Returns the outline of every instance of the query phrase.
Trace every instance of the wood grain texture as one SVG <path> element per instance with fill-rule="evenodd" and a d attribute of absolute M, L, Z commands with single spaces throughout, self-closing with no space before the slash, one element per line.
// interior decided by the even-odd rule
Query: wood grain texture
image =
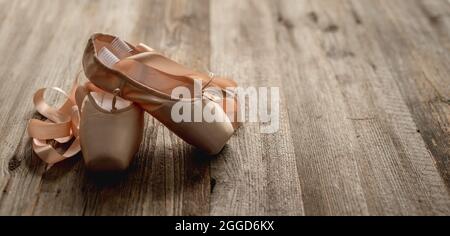
<path fill-rule="evenodd" d="M 343 2 L 321 1 L 293 1 L 280 6 L 279 19 L 281 25 L 280 36 L 286 41 L 291 40 L 292 44 L 281 50 L 286 55 L 280 60 L 292 62 L 286 69 L 287 75 L 285 79 L 290 86 L 284 86 L 288 94 L 295 94 L 291 99 L 289 111 L 297 115 L 291 116 L 291 123 L 303 122 L 299 125 L 292 125 L 297 157 L 305 156 L 310 158 L 299 158 L 299 173 L 307 173 L 314 169 L 319 170 L 304 176 L 302 184 L 306 214 L 355 214 L 369 215 L 390 214 L 446 214 L 449 208 L 448 191 L 433 162 L 433 158 L 428 151 L 415 123 L 414 116 L 403 97 L 400 81 L 407 82 L 394 72 L 394 68 L 402 68 L 401 63 L 394 66 L 389 61 L 394 58 L 398 60 L 407 60 L 406 55 L 391 55 L 395 53 L 416 51 L 408 48 L 403 40 L 393 38 L 389 40 L 383 39 L 392 34 L 394 22 L 384 22 L 389 19 L 385 12 L 394 8 L 386 1 L 372 2 L 351 1 Z M 418 69 L 414 64 L 402 69 L 411 72 Z M 416 63 L 412 57 L 405 63 Z M 295 22 L 307 22 L 298 27 Z M 318 196 L 324 200 L 317 201 Z"/>
<path fill-rule="evenodd" d="M 224 154 L 212 163 L 212 176 L 218 181 L 211 197 L 211 214 L 216 215 L 304 215 L 301 197 L 301 188 L 296 166 L 294 150 L 285 106 L 282 104 L 280 110 L 280 130 L 274 134 L 261 134 L 261 123 L 248 123 L 237 132 L 236 139 L 231 140 Z M 224 74 L 236 79 L 242 87 L 280 87 L 282 78 L 278 66 L 277 58 L 273 57 L 277 52 L 274 35 L 267 32 L 273 32 L 273 26 L 270 16 L 270 9 L 268 4 L 256 1 L 218 1 L 212 1 L 211 14 L 211 43 L 212 53 L 211 58 L 212 70 L 219 74 Z"/>
<path fill-rule="evenodd" d="M 0 0 L 0 133 L 0 215 L 450 215 L 450 2 L 446 0 L 286 0 L 279 1 L 261 0 L 194 1 L 182 0 L 159 1 L 155 0 L 84 0 L 64 1 Z M 198 70 L 207 70 L 236 79 L 241 86 L 280 87 L 280 130 L 274 134 L 262 134 L 262 123 L 247 123 L 236 133 L 219 156 L 210 157 L 184 143 L 153 118 L 147 116 L 144 140 L 136 159 L 127 173 L 107 179 L 86 174 L 80 155 L 45 171 L 46 166 L 33 154 L 26 130 L 27 120 L 37 116 L 32 105 L 32 95 L 37 88 L 55 86 L 68 90 L 81 66 L 81 56 L 88 37 L 92 32 L 104 32 L 118 35 L 134 43 L 144 42 L 171 57 Z M 55 102 L 60 98 L 50 93 L 47 100 Z"/>

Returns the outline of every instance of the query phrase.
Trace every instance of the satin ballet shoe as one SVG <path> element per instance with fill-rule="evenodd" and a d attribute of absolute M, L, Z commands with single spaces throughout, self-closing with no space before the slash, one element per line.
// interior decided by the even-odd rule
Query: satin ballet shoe
<path fill-rule="evenodd" d="M 126 170 L 129 166 L 138 150 L 142 140 L 144 125 L 144 114 L 142 109 L 134 103 L 125 100 L 117 96 L 118 90 L 115 95 L 107 93 L 97 88 L 89 82 L 83 86 L 77 88 L 75 96 L 80 112 L 80 123 L 79 134 L 83 158 L 86 166 L 90 171 L 99 172 L 118 172 Z"/>
<path fill-rule="evenodd" d="M 120 90 L 120 96 L 127 100 L 135 102 L 186 142 L 201 149 L 212 155 L 219 153 L 240 124 L 237 120 L 238 103 L 233 90 L 238 85 L 232 80 L 209 75 L 194 71 L 179 64 L 156 52 L 148 46 L 141 44 L 134 46 L 114 36 L 102 34 L 94 34 L 89 40 L 84 53 L 83 60 L 84 71 L 88 79 L 98 87 L 109 92 Z M 181 103 L 188 106 L 191 110 L 202 109 L 206 107 L 214 111 L 214 120 L 205 121 L 204 117 L 198 122 L 175 121 L 171 115 L 175 105 Z M 173 97 L 172 92 L 179 87 L 186 88 L 193 96 L 180 98 Z M 195 93 L 196 86 L 200 88 L 200 93 Z M 211 91 L 220 91 L 217 94 Z"/>

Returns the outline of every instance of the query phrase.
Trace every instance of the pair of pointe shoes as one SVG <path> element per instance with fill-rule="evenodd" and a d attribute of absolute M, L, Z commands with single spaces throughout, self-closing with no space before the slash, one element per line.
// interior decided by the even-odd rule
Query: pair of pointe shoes
<path fill-rule="evenodd" d="M 39 112 L 47 117 L 50 121 L 31 121 L 29 127 L 29 135 L 35 139 L 33 146 L 36 153 L 47 163 L 52 164 L 77 152 L 77 140 L 80 144 L 86 166 L 93 171 L 118 171 L 127 169 L 139 147 L 142 140 L 145 110 L 186 142 L 212 155 L 218 154 L 240 124 L 237 120 L 237 99 L 232 90 L 238 86 L 233 80 L 207 75 L 189 69 L 169 59 L 143 44 L 134 46 L 114 36 L 102 34 L 94 34 L 89 40 L 83 55 L 83 66 L 86 77 L 91 81 L 82 86 L 76 87 L 68 97 L 68 103 L 76 104 L 79 111 L 76 116 L 65 105 L 60 109 L 49 112 L 47 106 L 41 104 L 41 98 L 35 98 L 35 104 Z M 215 120 L 207 122 L 203 119 L 198 122 L 177 122 L 172 119 L 172 108 L 181 102 L 192 109 L 208 107 L 213 111 Z M 76 137 L 73 145 L 62 155 L 55 154 L 53 149 L 40 141 L 52 138 L 56 140 L 67 138 L 67 134 Z M 49 122 L 55 122 L 54 126 L 62 126 L 67 123 L 68 129 L 60 133 L 42 132 L 37 128 L 50 127 Z M 181 87 L 194 94 L 190 97 L 172 97 L 172 91 Z M 197 84 L 200 88 L 200 94 L 195 94 Z M 220 91 L 218 95 L 210 91 Z M 62 119 L 72 115 L 72 119 Z"/>

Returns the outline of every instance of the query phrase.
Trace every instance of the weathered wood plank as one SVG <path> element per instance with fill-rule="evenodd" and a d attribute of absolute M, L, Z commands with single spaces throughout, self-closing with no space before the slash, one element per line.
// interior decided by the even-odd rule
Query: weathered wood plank
<path fill-rule="evenodd" d="M 292 43 L 281 51 L 281 61 L 294 61 L 286 67 L 285 89 L 288 94 L 293 94 L 289 108 L 291 124 L 302 124 L 297 126 L 291 125 L 298 161 L 299 173 L 307 173 L 302 180 L 305 210 L 309 214 L 448 214 L 450 205 L 448 192 L 417 129 L 411 113 L 400 92 L 397 75 L 391 72 L 391 66 L 385 63 L 393 59 L 402 60 L 402 55 L 394 54 L 400 50 L 412 50 L 400 42 L 394 47 L 389 47 L 390 55 L 383 55 L 380 46 L 392 45 L 392 41 L 383 41 L 379 39 L 389 33 L 390 27 L 385 23 L 379 28 L 374 28 L 366 21 L 377 22 L 384 20 L 383 11 L 376 11 L 385 1 L 374 2 L 346 1 L 289 1 L 281 8 L 279 20 L 282 26 L 281 34 L 284 40 Z M 402 17 L 406 19 L 412 18 L 404 12 Z M 415 67 L 408 67 L 404 69 L 411 72 Z M 369 30 L 373 30 L 374 35 L 367 35 Z M 405 6 L 409 3 L 402 1 Z"/>
<path fill-rule="evenodd" d="M 417 125 L 418 129 L 435 159 L 437 166 L 450 190 L 450 131 L 448 127 L 450 127 L 450 69 L 448 65 L 450 61 L 450 23 L 449 19 L 450 13 L 450 3 L 446 1 L 416 1 L 410 4 L 406 5 L 398 1 L 384 3 L 382 11 L 386 12 L 386 19 L 392 23 L 387 26 L 380 21 L 374 22 L 374 29 L 378 31 L 382 26 L 386 32 L 383 37 L 379 37 L 380 43 L 385 45 L 382 49 L 391 63 L 391 69 L 398 76 L 396 81 Z M 414 24 L 401 15 L 408 15 L 416 20 Z M 396 50 L 399 55 L 391 58 L 393 48 L 404 48 Z M 401 66 L 411 68 L 405 71 Z"/>
<path fill-rule="evenodd" d="M 314 1 L 284 1 L 277 7 L 273 9 L 272 21 L 277 23 L 277 36 L 279 48 L 277 57 L 282 71 L 284 92 L 289 95 L 288 108 L 297 161 L 297 167 L 303 192 L 303 198 L 306 214 L 314 215 L 351 214 L 365 215 L 369 214 L 369 208 L 363 187 L 363 177 L 360 172 L 358 162 L 361 156 L 361 149 L 358 145 L 357 134 L 352 127 L 354 119 L 364 118 L 371 115 L 363 112 L 354 115 L 348 111 L 346 99 L 339 88 L 339 84 L 335 77 L 336 75 L 326 52 L 322 47 L 327 46 L 322 38 L 331 32 L 335 30 L 335 26 L 328 24 L 320 25 L 322 15 L 313 7 Z M 347 53 L 330 51 L 334 57 L 341 57 Z"/>
<path fill-rule="evenodd" d="M 211 196 L 211 215 L 304 215 L 300 182 L 297 172 L 294 153 L 286 109 L 285 98 L 281 98 L 280 130 L 274 134 L 261 134 L 261 123 L 246 123 L 231 140 L 227 149 L 217 160 L 212 163 L 212 176 L 217 182 Z M 219 74 L 224 74 L 235 79 L 245 88 L 249 86 L 262 87 L 280 87 L 283 79 L 278 68 L 278 62 L 274 56 L 277 52 L 277 44 L 271 19 L 270 1 L 218 1 L 211 1 L 211 37 L 212 56 L 211 60 L 212 70 Z"/>

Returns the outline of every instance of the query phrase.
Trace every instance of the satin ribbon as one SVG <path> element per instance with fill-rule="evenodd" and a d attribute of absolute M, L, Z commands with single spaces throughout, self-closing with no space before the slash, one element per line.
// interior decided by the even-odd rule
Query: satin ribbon
<path fill-rule="evenodd" d="M 81 150 L 79 136 L 79 125 L 80 119 L 79 108 L 75 99 L 75 94 L 78 84 L 79 73 L 75 80 L 71 89 L 68 94 L 61 89 L 56 87 L 39 89 L 34 95 L 33 100 L 36 109 L 42 116 L 46 117 L 46 120 L 31 119 L 28 124 L 27 130 L 29 135 L 33 140 L 32 146 L 34 151 L 41 160 L 48 164 L 47 170 L 51 168 L 54 164 L 76 155 Z M 62 106 L 58 109 L 51 106 L 45 102 L 44 95 L 48 89 L 56 91 L 64 96 L 66 100 Z M 72 141 L 68 148 L 64 149 L 62 154 L 56 150 L 54 146 L 50 143 L 55 142 L 62 144 L 67 144 Z"/>
<path fill-rule="evenodd" d="M 210 72 L 209 75 L 197 72 L 182 65 L 172 60 L 157 52 L 152 48 L 140 42 L 135 48 L 141 53 L 125 58 L 127 59 L 140 61 L 146 65 L 151 67 L 164 73 L 175 76 L 184 76 L 189 77 L 193 79 L 198 79 L 203 80 L 204 84 L 202 89 L 204 90 L 210 87 L 215 87 L 221 90 L 226 95 L 234 97 L 236 92 L 230 89 L 232 88 L 236 88 L 237 84 L 232 80 L 219 77 Z"/>
<path fill-rule="evenodd" d="M 237 105 L 237 96 L 236 93 L 237 83 L 233 80 L 215 76 L 211 71 L 209 75 L 203 74 L 186 67 L 176 62 L 157 52 L 152 48 L 142 43 L 140 43 L 135 47 L 139 53 L 135 55 L 125 58 L 128 60 L 134 60 L 139 61 L 145 65 L 164 73 L 175 76 L 188 77 L 192 79 L 199 79 L 203 81 L 202 91 L 202 95 L 212 101 L 218 103 L 222 103 L 222 108 L 237 121 L 238 117 L 237 111 L 238 107 L 236 106 L 229 108 L 226 99 L 233 99 Z M 218 96 L 215 89 L 222 91 L 222 96 Z M 237 124 L 232 124 L 237 127 Z"/>

